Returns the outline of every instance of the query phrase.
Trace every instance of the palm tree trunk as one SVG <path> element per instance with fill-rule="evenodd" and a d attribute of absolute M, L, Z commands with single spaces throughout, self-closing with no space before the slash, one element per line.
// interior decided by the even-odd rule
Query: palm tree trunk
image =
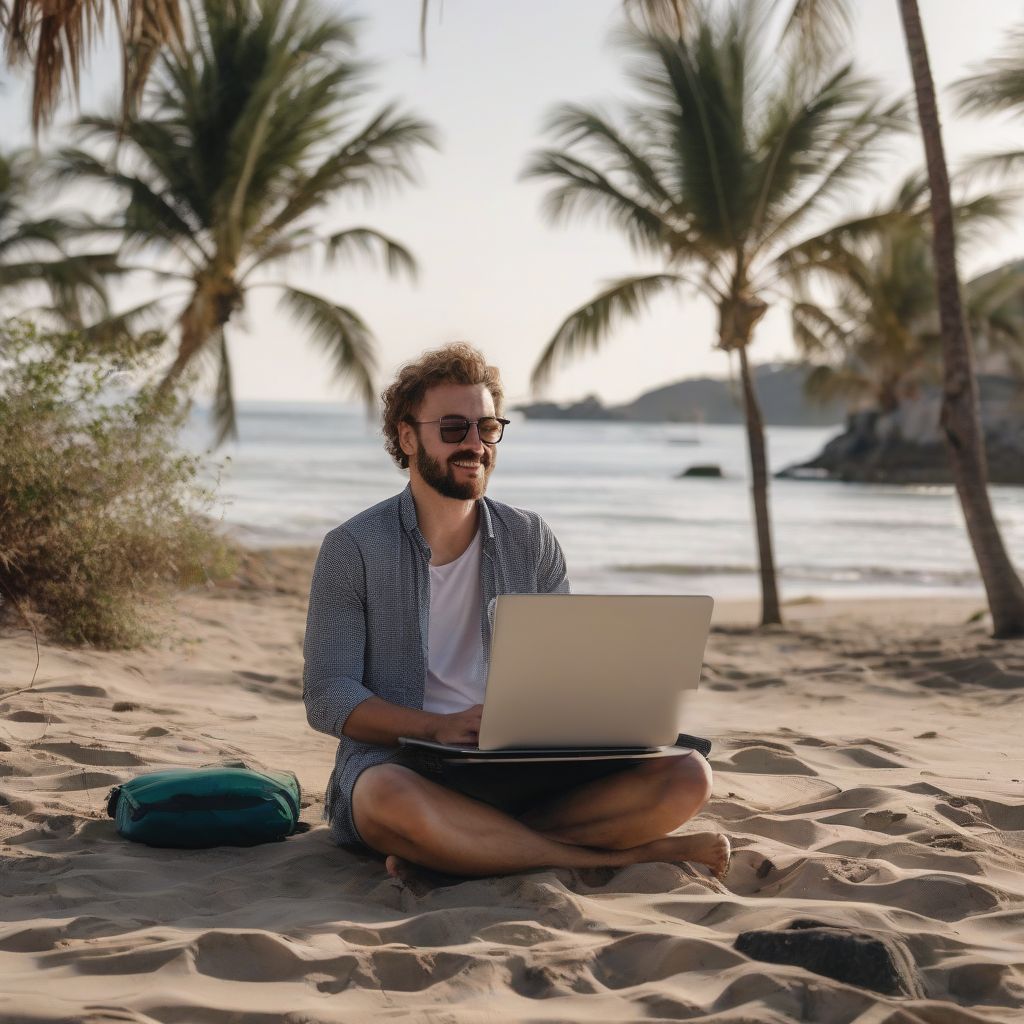
<path fill-rule="evenodd" d="M 993 513 L 987 488 L 987 473 L 971 341 L 962 306 L 956 266 L 952 208 L 947 171 L 933 83 L 917 0 L 898 0 L 914 82 L 929 179 L 934 256 L 943 345 L 944 385 L 941 421 L 956 487 L 988 600 L 996 637 L 1024 636 L 1024 588 L 1008 556 Z"/>
<path fill-rule="evenodd" d="M 174 360 L 158 386 L 158 394 L 164 394 L 176 383 L 202 349 L 218 331 L 227 324 L 234 308 L 240 304 L 237 298 L 237 289 L 233 291 L 221 282 L 204 279 L 198 281 L 189 303 L 179 318 L 179 346 Z"/>
<path fill-rule="evenodd" d="M 751 485 L 759 559 L 762 600 L 761 625 L 782 624 L 773 552 L 768 501 L 768 472 L 763 420 L 750 371 L 745 345 L 739 345 L 738 350 L 752 480 Z"/>
<path fill-rule="evenodd" d="M 206 330 L 203 329 L 196 299 L 194 298 L 179 320 L 180 340 L 175 358 L 158 385 L 158 394 L 164 395 L 173 387 L 202 347 L 213 328 L 208 326 Z"/>

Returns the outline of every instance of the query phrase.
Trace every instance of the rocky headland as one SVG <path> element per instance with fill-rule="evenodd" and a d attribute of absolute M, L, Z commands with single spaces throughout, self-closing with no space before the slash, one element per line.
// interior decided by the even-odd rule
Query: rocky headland
<path fill-rule="evenodd" d="M 940 426 L 941 392 L 934 387 L 889 412 L 866 410 L 848 414 L 845 430 L 833 439 L 810 461 L 788 467 L 776 475 L 782 478 L 827 479 L 849 482 L 911 484 L 952 484 L 951 471 Z M 1007 376 L 981 375 L 978 379 L 990 483 L 1001 485 L 1024 485 L 1024 384 Z"/>

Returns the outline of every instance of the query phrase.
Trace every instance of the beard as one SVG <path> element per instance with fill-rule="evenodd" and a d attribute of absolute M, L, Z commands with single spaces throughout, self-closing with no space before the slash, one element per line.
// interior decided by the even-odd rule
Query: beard
<path fill-rule="evenodd" d="M 456 461 L 477 461 L 477 453 L 470 451 L 458 451 L 449 457 L 445 465 L 428 454 L 418 440 L 415 460 L 417 469 L 424 482 L 444 497 L 465 501 L 478 499 L 483 496 L 494 465 L 494 454 L 492 450 L 485 450 L 478 460 L 483 472 L 477 478 L 460 483 L 455 477 L 456 468 L 451 464 Z"/>

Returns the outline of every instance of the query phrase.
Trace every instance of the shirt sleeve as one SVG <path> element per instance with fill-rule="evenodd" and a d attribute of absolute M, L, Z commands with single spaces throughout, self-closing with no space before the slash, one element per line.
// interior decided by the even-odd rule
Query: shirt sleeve
<path fill-rule="evenodd" d="M 571 589 L 565 559 L 561 548 L 553 532 L 543 519 L 539 519 L 540 535 L 540 558 L 538 570 L 538 593 L 570 593 Z"/>
<path fill-rule="evenodd" d="M 341 739 L 346 721 L 354 708 L 374 695 L 362 682 L 366 636 L 365 573 L 361 554 L 355 540 L 340 527 L 328 534 L 321 547 L 312 577 L 304 642 L 303 697 L 309 724 L 314 729 Z"/>

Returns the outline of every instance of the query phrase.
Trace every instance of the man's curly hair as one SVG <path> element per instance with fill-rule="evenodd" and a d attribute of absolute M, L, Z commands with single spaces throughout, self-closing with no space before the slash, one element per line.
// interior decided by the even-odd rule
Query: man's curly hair
<path fill-rule="evenodd" d="M 427 391 L 432 387 L 443 384 L 484 385 L 490 392 L 494 402 L 495 414 L 500 416 L 503 410 L 504 392 L 498 368 L 488 365 L 481 352 L 469 344 L 461 342 L 450 344 L 423 354 L 418 361 L 403 366 L 390 386 L 382 393 L 383 409 L 383 428 L 386 449 L 400 468 L 408 468 L 410 458 L 402 451 L 399 441 L 399 423 L 413 420 Z"/>

